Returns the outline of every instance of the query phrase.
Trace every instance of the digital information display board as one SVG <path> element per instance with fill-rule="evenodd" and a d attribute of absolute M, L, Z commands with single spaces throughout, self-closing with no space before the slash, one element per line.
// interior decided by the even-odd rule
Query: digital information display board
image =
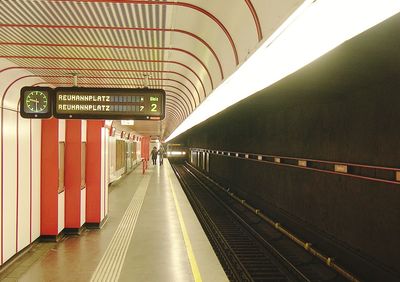
<path fill-rule="evenodd" d="M 48 87 L 23 87 L 20 92 L 20 115 L 25 118 L 50 118 L 52 115 L 52 107 L 53 89 Z"/>
<path fill-rule="evenodd" d="M 53 113 L 54 117 L 62 119 L 102 119 L 125 120 L 129 119 L 136 120 L 162 120 L 165 116 L 165 91 L 161 89 L 138 88 L 134 89 L 114 88 L 92 88 L 70 87 L 60 87 L 54 89 L 54 106 Z"/>

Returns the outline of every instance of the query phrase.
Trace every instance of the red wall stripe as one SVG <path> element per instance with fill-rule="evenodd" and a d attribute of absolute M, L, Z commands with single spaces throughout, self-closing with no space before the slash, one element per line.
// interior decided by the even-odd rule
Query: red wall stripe
<path fill-rule="evenodd" d="M 66 133 L 65 156 L 65 224 L 65 228 L 80 228 L 81 226 L 80 222 L 81 206 L 81 140 L 81 120 L 66 120 Z"/>
<path fill-rule="evenodd" d="M 58 137 L 59 127 L 58 120 L 54 118 L 46 120 L 42 120 L 41 141 L 41 197 L 41 203 L 40 207 L 41 213 L 41 218 L 40 222 L 41 226 L 41 235 L 49 235 L 54 236 L 58 235 L 58 181 L 59 153 L 58 146 L 59 142 Z"/>
<path fill-rule="evenodd" d="M 141 142 L 141 153 L 142 159 L 146 159 L 148 162 L 149 158 L 149 154 L 150 138 L 149 136 L 143 136 Z"/>
<path fill-rule="evenodd" d="M 102 169 L 101 165 L 102 151 L 102 136 L 101 132 L 104 122 L 96 120 L 88 120 L 87 123 L 87 137 L 86 160 L 86 222 L 93 223 L 101 223 L 101 188 L 102 180 L 101 175 Z"/>

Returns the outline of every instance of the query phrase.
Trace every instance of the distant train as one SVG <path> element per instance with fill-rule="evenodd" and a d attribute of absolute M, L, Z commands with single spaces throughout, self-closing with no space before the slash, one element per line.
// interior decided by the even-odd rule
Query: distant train
<path fill-rule="evenodd" d="M 166 155 L 170 162 L 183 162 L 187 160 L 188 158 L 188 151 L 187 147 L 182 144 L 168 144 L 167 146 Z"/>

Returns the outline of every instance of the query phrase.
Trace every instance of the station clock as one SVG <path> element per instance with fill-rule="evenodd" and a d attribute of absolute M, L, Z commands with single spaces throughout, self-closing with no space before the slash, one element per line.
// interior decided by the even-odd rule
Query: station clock
<path fill-rule="evenodd" d="M 22 87 L 20 94 L 20 113 L 22 117 L 27 118 L 50 118 L 52 115 L 52 88 L 46 87 Z"/>

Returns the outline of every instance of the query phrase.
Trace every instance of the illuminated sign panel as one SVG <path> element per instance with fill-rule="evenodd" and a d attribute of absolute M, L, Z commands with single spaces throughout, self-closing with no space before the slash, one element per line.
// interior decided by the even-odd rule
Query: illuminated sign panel
<path fill-rule="evenodd" d="M 124 120 L 128 119 L 139 120 L 162 120 L 165 116 L 165 91 L 161 89 L 138 88 L 134 89 L 108 88 L 92 88 L 70 87 L 60 87 L 55 89 L 54 117 L 64 119 L 103 119 Z"/>
<path fill-rule="evenodd" d="M 23 87 L 20 92 L 20 115 L 25 118 L 50 118 L 52 115 L 52 89 L 47 87 Z"/>

